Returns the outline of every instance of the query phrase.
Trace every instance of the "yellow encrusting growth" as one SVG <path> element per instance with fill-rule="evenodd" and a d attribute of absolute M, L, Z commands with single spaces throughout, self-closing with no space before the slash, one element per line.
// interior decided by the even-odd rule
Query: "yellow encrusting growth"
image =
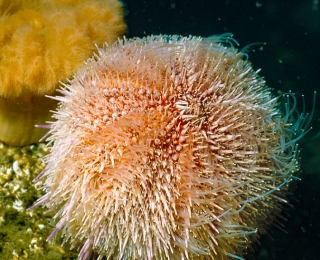
<path fill-rule="evenodd" d="M 251 245 L 280 214 L 289 181 L 298 169 L 297 157 L 298 153 L 296 142 L 303 133 L 301 129 L 305 119 L 297 122 L 291 129 L 293 109 L 287 106 L 287 113 L 283 116 L 278 107 L 278 99 L 272 96 L 264 81 L 236 49 L 224 45 L 225 36 L 208 39 L 174 36 L 154 36 L 146 38 L 120 41 L 112 46 L 99 49 L 99 53 L 87 63 L 61 91 L 60 106 L 54 116 L 58 120 L 52 124 L 50 141 L 52 145 L 51 152 L 46 159 L 47 166 L 39 178 L 44 178 L 46 194 L 36 205 L 44 205 L 56 213 L 57 225 L 51 236 L 61 229 L 63 235 L 75 248 L 82 246 L 78 259 L 89 259 L 93 252 L 110 259 L 225 259 L 243 256 Z"/>

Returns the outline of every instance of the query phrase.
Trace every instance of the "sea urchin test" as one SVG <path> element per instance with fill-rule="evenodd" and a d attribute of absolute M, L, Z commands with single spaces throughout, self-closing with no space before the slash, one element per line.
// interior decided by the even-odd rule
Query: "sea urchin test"
<path fill-rule="evenodd" d="M 64 238 L 74 248 L 80 248 L 79 259 L 89 259 L 93 256 L 110 259 L 241 259 L 254 242 L 281 213 L 289 183 L 299 168 L 297 142 L 303 135 L 302 127 L 308 123 L 304 117 L 294 121 L 295 108 L 293 95 L 287 95 L 283 113 L 279 107 L 279 98 L 273 96 L 263 80 L 244 57 L 245 55 L 228 44 L 228 36 L 206 38 L 173 36 L 152 36 L 140 39 L 122 40 L 110 47 L 104 47 L 77 72 L 72 80 L 61 89 L 62 96 L 55 97 L 61 102 L 54 116 L 57 121 L 52 123 L 49 137 L 51 152 L 46 159 L 47 166 L 37 180 L 43 180 L 46 193 L 35 205 L 44 205 L 54 212 L 57 223 L 49 239 L 60 230 Z"/>

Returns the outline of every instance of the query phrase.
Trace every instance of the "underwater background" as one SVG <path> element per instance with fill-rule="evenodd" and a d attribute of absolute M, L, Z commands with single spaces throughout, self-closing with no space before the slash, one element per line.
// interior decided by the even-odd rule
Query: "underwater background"
<path fill-rule="evenodd" d="M 308 111 L 312 111 L 314 91 L 318 91 L 312 124 L 313 128 L 300 143 L 301 155 L 301 171 L 296 175 L 302 180 L 292 183 L 292 196 L 283 217 L 286 218 L 284 230 L 272 226 L 269 234 L 262 236 L 254 251 L 249 253 L 244 259 L 263 259 L 315 260 L 320 259 L 320 144 L 320 25 L 320 0 L 268 0 L 262 1 L 238 0 L 127 0 L 124 2 L 126 13 L 126 22 L 128 27 L 127 38 L 147 36 L 153 34 L 177 34 L 185 36 L 192 35 L 205 37 L 217 34 L 232 33 L 234 38 L 239 44 L 240 49 L 252 43 L 267 43 L 254 45 L 248 53 L 249 59 L 256 70 L 261 68 L 260 76 L 264 77 L 275 96 L 291 91 L 296 94 L 299 112 L 303 110 L 304 103 Z M 26 184 L 21 180 L 26 176 L 17 174 L 15 178 L 9 173 L 0 177 L 0 225 L 6 219 L 10 220 L 0 226 L 0 260 L 21 259 L 50 259 L 54 260 L 65 259 L 76 259 L 77 253 L 56 245 L 60 241 L 45 242 L 46 237 L 54 226 L 49 215 L 42 219 L 39 208 L 25 215 L 17 214 L 21 209 L 21 205 L 15 205 L 15 209 L 7 209 L 5 205 L 17 195 L 29 207 L 33 204 L 35 199 L 40 196 L 35 189 L 28 187 L 28 192 L 21 195 L 13 193 L 8 197 L 5 192 L 8 185 L 3 184 L 9 179 L 13 180 L 12 189 L 14 193 L 17 183 L 22 187 Z M 18 158 L 22 165 L 27 168 L 31 165 L 40 165 L 43 155 L 48 152 L 43 145 L 26 147 L 18 149 L 0 145 L 0 168 L 11 164 Z M 13 165 L 13 172 L 22 172 L 17 165 Z M 32 231 L 22 229 L 30 224 Z M 25 247 L 31 250 L 33 254 L 27 254 Z M 31 174 L 27 182 L 31 182 Z M 301 95 L 305 95 L 304 102 Z M 44 225 L 45 220 L 49 226 Z"/>

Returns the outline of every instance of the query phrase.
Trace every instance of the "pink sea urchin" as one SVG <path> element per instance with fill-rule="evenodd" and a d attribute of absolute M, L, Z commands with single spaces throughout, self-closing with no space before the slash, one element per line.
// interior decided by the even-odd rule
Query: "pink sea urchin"
<path fill-rule="evenodd" d="M 47 165 L 40 178 L 44 178 L 47 193 L 38 202 L 56 213 L 55 218 L 59 220 L 51 236 L 61 229 L 64 237 L 75 248 L 82 246 L 78 259 L 88 259 L 93 252 L 108 259 L 213 259 L 240 258 L 257 238 L 280 213 L 288 184 L 299 167 L 297 161 L 298 151 L 296 143 L 303 134 L 301 127 L 307 122 L 303 116 L 297 121 L 293 120 L 294 105 L 286 104 L 286 111 L 283 115 L 278 106 L 278 98 L 273 97 L 264 81 L 236 49 L 224 44 L 228 37 L 224 36 L 206 39 L 195 37 L 165 36 L 152 36 L 146 38 L 120 41 L 110 47 L 100 48 L 98 54 L 88 62 L 61 91 L 65 96 L 56 98 L 61 101 L 50 133 L 51 154 L 46 158 Z"/>

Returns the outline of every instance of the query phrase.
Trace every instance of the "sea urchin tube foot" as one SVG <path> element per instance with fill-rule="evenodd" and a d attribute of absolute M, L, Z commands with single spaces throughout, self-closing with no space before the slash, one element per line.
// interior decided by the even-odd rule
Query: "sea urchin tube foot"
<path fill-rule="evenodd" d="M 288 104 L 283 114 L 279 108 L 278 98 L 273 96 L 263 80 L 241 53 L 225 42 L 225 36 L 208 38 L 172 36 L 153 36 L 140 39 L 122 40 L 111 46 L 100 49 L 61 91 L 60 104 L 54 116 L 57 121 L 51 124 L 50 137 L 51 152 L 46 159 L 47 166 L 39 178 L 44 181 L 45 196 L 38 201 L 37 205 L 44 205 L 56 213 L 57 225 L 52 235 L 60 230 L 64 238 L 75 248 L 82 247 L 78 259 L 89 259 L 92 254 L 111 259 L 227 259 L 231 257 L 240 259 L 257 239 L 280 214 L 287 194 L 288 184 L 299 167 L 297 160 L 298 150 L 296 142 L 303 133 L 304 120 L 293 121 L 294 109 Z"/>

